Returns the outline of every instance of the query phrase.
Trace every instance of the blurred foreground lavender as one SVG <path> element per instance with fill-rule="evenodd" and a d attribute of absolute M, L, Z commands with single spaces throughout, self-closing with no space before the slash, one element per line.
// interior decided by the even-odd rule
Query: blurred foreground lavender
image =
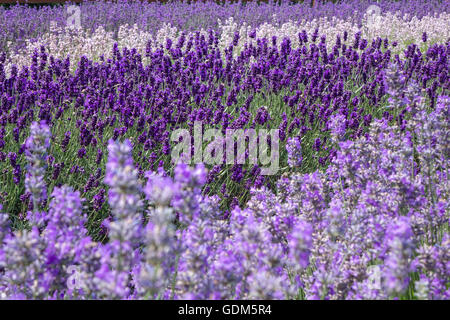
<path fill-rule="evenodd" d="M 386 119 L 373 121 L 368 133 L 352 141 L 342 139 L 338 118 L 332 121 L 331 134 L 337 151 L 328 169 L 307 174 L 292 174 L 278 180 L 277 195 L 265 188 L 251 190 L 252 197 L 244 209 L 235 206 L 228 218 L 218 210 L 218 198 L 201 195 L 201 186 L 205 184 L 207 176 L 203 165 L 191 168 L 183 164 L 176 166 L 173 180 L 162 171 L 146 173 L 147 181 L 143 189 L 133 164 L 130 140 L 123 143 L 110 140 L 105 182 L 110 187 L 108 195 L 112 216 L 105 224 L 109 240 L 97 244 L 88 236 L 79 192 L 64 186 L 53 191 L 43 225 L 31 224 L 31 229 L 16 231 L 10 229 L 7 214 L 0 214 L 0 298 L 57 299 L 96 299 L 101 298 L 124 299 L 179 299 L 379 299 L 394 298 L 449 299 L 450 259 L 449 212 L 449 193 L 450 97 L 439 96 L 431 113 L 412 82 L 406 89 L 396 88 L 391 77 L 389 88 L 394 96 L 397 91 L 410 116 L 398 125 L 389 125 Z M 44 123 L 34 123 L 26 154 L 44 154 L 48 129 Z M 294 166 L 301 152 L 293 139 L 289 144 L 290 163 Z M 30 142 L 43 141 L 42 145 Z"/>

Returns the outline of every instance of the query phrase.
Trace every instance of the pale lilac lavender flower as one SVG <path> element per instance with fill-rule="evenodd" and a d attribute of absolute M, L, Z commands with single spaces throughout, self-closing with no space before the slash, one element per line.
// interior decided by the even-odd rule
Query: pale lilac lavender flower
<path fill-rule="evenodd" d="M 167 207 L 159 207 L 150 212 L 150 220 L 145 228 L 144 253 L 144 259 L 140 266 L 135 278 L 136 288 L 140 295 L 150 298 L 160 298 L 170 287 L 173 281 L 175 272 L 175 265 L 179 249 L 179 245 L 175 235 L 175 226 L 173 223 L 174 218 L 173 210 Z"/>
<path fill-rule="evenodd" d="M 303 159 L 302 152 L 301 144 L 301 140 L 300 137 L 296 137 L 292 138 L 289 138 L 286 145 L 286 148 L 288 156 L 288 163 L 290 167 L 300 167 L 302 163 Z"/>
<path fill-rule="evenodd" d="M 389 227 L 386 237 L 387 246 L 389 251 L 384 266 L 383 284 L 389 295 L 398 295 L 404 293 L 408 286 L 409 282 L 409 273 L 412 272 L 410 262 L 415 246 L 413 238 L 413 233 L 410 224 L 409 219 L 405 217 L 401 217 Z"/>
<path fill-rule="evenodd" d="M 298 268 L 301 270 L 306 268 L 309 264 L 309 259 L 313 242 L 312 234 L 313 230 L 312 226 L 307 222 L 302 220 L 294 221 L 293 231 L 288 235 L 289 257 L 291 265 L 294 269 Z"/>
<path fill-rule="evenodd" d="M 32 193 L 33 211 L 28 213 L 28 218 L 32 224 L 38 225 L 42 226 L 45 222 L 45 214 L 39 213 L 42 203 L 47 200 L 47 188 L 44 178 L 46 167 L 46 163 L 47 151 L 50 147 L 51 132 L 44 120 L 39 123 L 35 122 L 30 126 L 30 135 L 25 142 L 26 148 L 25 153 L 28 164 L 27 165 L 27 171 L 25 179 L 25 185 L 26 191 Z"/>

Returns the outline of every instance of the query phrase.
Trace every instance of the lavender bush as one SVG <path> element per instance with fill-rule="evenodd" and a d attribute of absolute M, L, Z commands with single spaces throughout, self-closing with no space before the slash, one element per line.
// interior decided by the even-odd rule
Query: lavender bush
<path fill-rule="evenodd" d="M 31 65 L 20 68 L 12 67 L 10 77 L 4 73 L 4 59 L 0 60 L 1 97 L 0 136 L 0 168 L 7 179 L 2 188 L 6 211 L 18 214 L 27 211 L 36 197 L 29 192 L 22 196 L 24 140 L 31 122 L 37 117 L 52 128 L 54 142 L 45 162 L 48 167 L 45 180 L 51 176 L 50 191 L 64 182 L 82 191 L 90 209 L 90 224 L 98 228 L 108 208 L 103 203 L 106 189 L 111 183 L 103 184 L 100 178 L 105 169 L 104 155 L 108 139 L 130 139 L 138 176 L 143 179 L 145 171 L 161 169 L 173 174 L 171 132 L 183 127 L 192 133 L 196 121 L 202 122 L 204 130 L 212 128 L 225 133 L 225 129 L 279 129 L 282 151 L 290 138 L 296 139 L 296 146 L 289 143 L 290 153 L 302 153 L 293 169 L 289 169 L 288 153 L 281 153 L 281 174 L 297 170 L 307 172 L 328 164 L 336 152 L 328 131 L 339 115 L 342 126 L 341 137 L 355 138 L 363 135 L 373 119 L 382 117 L 402 125 L 407 111 L 401 100 L 390 91 L 403 88 L 412 81 L 426 92 L 427 98 L 434 107 L 438 95 L 449 89 L 447 56 L 449 44 L 433 44 L 425 53 L 412 43 L 404 52 L 404 58 L 389 51 L 395 44 L 379 37 L 370 43 L 357 32 L 352 38 L 346 32 L 336 38 L 331 52 L 325 46 L 326 36 L 312 38 L 300 31 L 297 36 L 302 45 L 294 49 L 289 38 L 261 38 L 245 46 L 237 56 L 233 56 L 233 43 L 222 53 L 218 47 L 219 37 L 212 30 L 207 37 L 198 32 L 188 38 L 181 36 L 176 44 L 168 39 L 165 48 L 148 48 L 145 57 L 151 61 L 145 66 L 142 56 L 133 48 L 120 50 L 116 44 L 111 58 L 98 63 L 81 56 L 74 72 L 70 71 L 70 57 L 60 60 L 48 55 L 44 46 L 33 52 Z M 262 176 L 260 166 L 237 164 L 231 167 L 218 164 L 207 176 L 204 192 L 209 195 L 218 194 L 221 198 L 222 209 L 235 203 L 244 204 L 248 199 L 250 186 L 274 188 L 276 177 Z M 390 71 L 388 64 L 395 61 L 398 75 L 395 86 L 389 87 L 386 79 Z"/>
<path fill-rule="evenodd" d="M 7 28 L 0 38 L 0 183 L 0 299 L 450 299 L 449 171 L 450 107 L 448 72 L 450 40 L 446 24 L 448 2 L 382 2 L 378 4 L 386 13 L 381 27 L 367 25 L 367 2 L 344 1 L 338 4 L 329 3 L 310 8 L 305 4 L 262 4 L 168 3 L 84 3 L 80 6 L 83 28 L 77 31 L 64 29 L 66 6 L 36 9 L 21 6 L 0 9 L 0 19 Z M 262 175 L 263 164 L 246 163 L 173 163 L 172 152 L 176 145 L 170 136 L 180 128 L 191 134 L 190 157 L 195 156 L 195 127 L 202 122 L 202 134 L 211 128 L 224 135 L 227 129 L 259 130 L 278 129 L 279 142 L 269 138 L 266 144 L 280 147 L 280 170 L 272 176 Z M 386 30 L 387 26 L 395 26 L 400 42 Z M 229 139 L 215 139 L 221 147 Z M 244 155 L 246 161 L 252 156 L 250 149 Z"/>
<path fill-rule="evenodd" d="M 141 188 L 138 180 L 133 180 L 130 142 L 120 143 L 109 141 L 108 177 L 111 188 L 109 200 L 115 220 L 108 223 L 109 242 L 95 244 L 86 236 L 80 194 L 67 187 L 58 188 L 53 192 L 46 226 L 40 230 L 34 226 L 31 231 L 12 231 L 8 226 L 6 215 L 2 215 L 1 277 L 2 295 L 8 298 L 144 298 L 233 299 L 276 299 L 305 297 L 311 299 L 374 299 L 401 298 L 448 299 L 448 259 L 449 245 L 448 184 L 449 96 L 440 96 L 433 111 L 428 114 L 424 99 L 418 96 L 406 104 L 416 111 L 404 128 L 379 120 L 373 122 L 367 134 L 353 141 L 347 140 L 338 143 L 336 156 L 325 171 L 320 170 L 309 174 L 296 174 L 280 179 L 276 195 L 265 188 L 252 190 L 252 196 L 246 209 L 234 208 L 228 220 L 218 213 L 216 200 L 202 196 L 199 189 L 206 179 L 205 167 L 190 168 L 183 164 L 177 165 L 175 179 L 149 173 L 146 190 L 148 222 L 146 226 L 139 214 Z M 81 265 L 84 284 L 75 291 L 69 288 L 65 271 L 69 265 Z M 379 286 L 370 282 L 368 271 L 371 265 L 380 266 Z M 176 228 L 177 219 L 174 214 L 186 207 L 190 208 L 190 216 L 180 219 L 184 226 Z M 119 183 L 130 181 L 122 189 Z M 155 192 L 160 192 L 161 197 L 155 197 Z"/>

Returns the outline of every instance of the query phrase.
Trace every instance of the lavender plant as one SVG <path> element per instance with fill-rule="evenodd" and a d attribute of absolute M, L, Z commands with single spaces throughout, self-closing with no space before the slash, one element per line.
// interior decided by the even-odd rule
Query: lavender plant
<path fill-rule="evenodd" d="M 385 16 L 401 35 L 412 35 L 399 44 L 375 26 L 364 26 L 366 3 L 321 4 L 317 9 L 284 5 L 187 4 L 82 3 L 83 19 L 94 17 L 80 33 L 60 29 L 64 7 L 37 11 L 20 6 L 0 10 L 0 21 L 22 21 L 18 13 L 34 14 L 18 32 L 17 45 L 27 37 L 27 59 L 11 64 L 14 53 L 0 54 L 0 203 L 0 290 L 0 299 L 449 299 L 449 123 L 448 40 L 423 25 L 443 24 L 448 5 L 415 4 L 419 10 L 401 1 L 395 4 L 380 3 L 385 11 L 414 12 L 416 18 Z M 170 134 L 180 128 L 192 134 L 198 122 L 223 134 L 228 129 L 279 129 L 281 171 L 275 176 L 263 176 L 259 164 L 174 164 L 170 156 L 175 144 Z M 214 13 L 210 18 L 179 26 L 196 15 L 181 15 L 174 8 Z M 53 36 L 42 36 L 48 27 L 41 21 L 51 15 L 57 20 Z M 18 29 L 7 22 L 7 31 L 0 36 L 0 46 L 6 43 Z M 55 54 L 55 39 L 64 39 L 59 48 L 71 47 L 74 51 Z M 307 19 L 296 24 L 287 20 L 305 12 Z M 172 22 L 178 29 L 166 25 L 160 33 L 160 22 Z M 316 20 L 331 13 L 339 20 Z M 252 14 L 265 11 L 278 15 L 264 17 Z M 125 21 L 138 23 L 131 29 L 121 26 Z M 104 23 L 107 14 L 119 12 L 110 22 Z M 91 40 L 75 45 L 82 34 Z M 215 19 L 235 17 L 223 25 Z M 351 24 L 342 21 L 356 11 Z M 230 140 L 216 139 L 216 147 Z M 423 14 L 443 11 L 439 17 Z M 103 23 L 103 31 L 93 32 Z M 103 52 L 97 56 L 93 47 Z"/>
<path fill-rule="evenodd" d="M 43 202 L 44 204 L 47 200 L 47 188 L 44 180 L 44 176 L 47 164 L 46 161 L 47 150 L 50 145 L 50 136 L 51 138 L 50 128 L 44 122 L 38 123 L 33 123 L 30 127 L 30 135 L 25 144 L 25 152 L 28 164 L 25 180 L 25 188 L 31 195 L 33 206 L 33 211 L 28 212 L 28 218 L 32 224 L 39 226 L 46 222 L 45 213 L 41 211 Z"/>

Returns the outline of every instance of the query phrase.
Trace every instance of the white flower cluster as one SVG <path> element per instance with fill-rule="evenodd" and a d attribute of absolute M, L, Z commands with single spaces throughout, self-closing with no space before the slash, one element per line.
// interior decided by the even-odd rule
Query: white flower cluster
<path fill-rule="evenodd" d="M 399 44 L 395 49 L 394 53 L 402 54 L 404 49 L 411 43 L 415 43 L 422 49 L 427 48 L 430 44 L 444 42 L 450 39 L 450 13 L 442 13 L 438 15 L 427 15 L 420 19 L 416 17 L 411 18 L 406 15 L 402 17 L 394 13 L 388 12 L 373 18 L 367 17 L 361 26 L 356 23 L 354 19 L 341 20 L 335 17 L 329 18 L 325 17 L 308 21 L 303 20 L 295 22 L 291 21 L 280 25 L 265 23 L 256 28 L 243 24 L 238 31 L 237 23 L 231 18 L 224 24 L 219 23 L 221 30 L 221 43 L 223 47 L 231 42 L 236 31 L 240 33 L 238 48 L 249 42 L 256 43 L 256 39 L 266 37 L 270 38 L 275 35 L 279 40 L 278 45 L 284 37 L 290 38 L 292 47 L 297 48 L 299 44 L 298 33 L 304 30 L 308 33 L 309 40 L 316 29 L 319 29 L 319 37 L 325 34 L 327 47 L 332 48 L 338 35 L 342 35 L 346 30 L 351 44 L 353 41 L 353 37 L 359 30 L 361 33 L 361 37 L 370 41 L 379 37 L 383 39 L 388 38 L 391 43 L 395 41 Z M 427 43 L 422 43 L 422 36 L 425 31 L 427 34 Z M 251 40 L 250 33 L 256 30 L 256 37 Z"/>
<path fill-rule="evenodd" d="M 450 13 L 443 13 L 425 16 L 420 19 L 416 17 L 411 18 L 406 15 L 402 17 L 394 13 L 389 12 L 377 16 L 376 19 L 365 19 L 362 25 L 358 25 L 355 18 L 349 18 L 342 20 L 335 17 L 314 19 L 310 21 L 292 21 L 282 24 L 277 23 L 273 24 L 265 23 L 255 28 L 245 23 L 239 28 L 237 23 L 231 17 L 223 23 L 219 20 L 220 37 L 219 46 L 223 50 L 232 43 L 235 33 L 239 32 L 240 37 L 238 43 L 233 52 L 234 56 L 238 55 L 245 43 L 256 43 L 257 39 L 265 37 L 271 39 L 274 35 L 279 39 L 278 44 L 280 45 L 283 38 L 290 38 L 292 47 L 297 48 L 299 44 L 298 33 L 305 29 L 310 40 L 315 30 L 319 30 L 319 37 L 325 34 L 327 47 L 331 48 L 334 44 L 338 35 L 342 35 L 346 30 L 348 34 L 348 43 L 352 44 L 354 34 L 360 31 L 362 37 L 370 41 L 378 37 L 388 38 L 391 43 L 395 41 L 399 44 L 392 52 L 402 55 L 405 48 L 412 43 L 418 44 L 421 49 L 426 49 L 430 44 L 444 42 L 450 39 Z M 70 56 L 72 68 L 75 68 L 82 55 L 90 59 L 97 60 L 103 55 L 106 60 L 112 55 L 113 44 L 117 42 L 119 48 L 134 48 L 144 57 L 148 41 L 151 40 L 151 48 L 164 47 L 167 39 L 171 39 L 175 44 L 183 31 L 165 23 L 155 35 L 139 29 L 137 25 L 132 26 L 126 25 L 120 26 L 116 40 L 112 32 L 107 32 L 101 26 L 91 33 L 82 28 L 77 30 L 59 27 L 52 22 L 50 32 L 43 35 L 36 41 L 27 40 L 26 48 L 15 54 L 9 54 L 5 69 L 8 75 L 13 63 L 20 68 L 31 63 L 31 54 L 43 45 L 47 48 L 48 54 L 60 59 Z M 427 42 L 423 43 L 422 36 L 425 31 L 427 35 Z M 201 28 L 200 33 L 208 37 L 208 32 Z M 255 32 L 255 37 L 250 37 L 251 32 Z M 187 33 L 187 38 L 194 33 Z"/>

